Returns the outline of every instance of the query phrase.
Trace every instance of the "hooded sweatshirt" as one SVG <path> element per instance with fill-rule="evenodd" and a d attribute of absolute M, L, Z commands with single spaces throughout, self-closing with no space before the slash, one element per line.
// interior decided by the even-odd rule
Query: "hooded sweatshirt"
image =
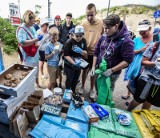
<path fill-rule="evenodd" d="M 97 58 L 97 64 L 99 65 L 103 57 L 106 60 L 107 64 L 107 68 L 111 68 L 119 64 L 120 62 L 125 61 L 129 64 L 132 62 L 134 54 L 134 44 L 131 38 L 130 39 L 129 31 L 128 31 L 126 26 L 123 21 L 121 21 L 119 27 L 119 32 L 116 33 L 112 38 L 106 35 L 102 35 L 99 40 L 96 46 L 94 54 Z M 119 71 L 113 73 L 115 74 L 120 74 L 121 70 Z"/>

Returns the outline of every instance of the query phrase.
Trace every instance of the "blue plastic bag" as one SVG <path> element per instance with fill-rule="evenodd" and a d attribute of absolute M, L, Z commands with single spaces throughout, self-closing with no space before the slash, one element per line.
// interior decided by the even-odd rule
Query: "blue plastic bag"
<path fill-rule="evenodd" d="M 62 124 L 56 123 L 58 122 L 51 120 L 54 118 L 49 117 L 45 117 L 43 116 L 42 118 L 36 126 L 29 134 L 31 137 L 36 138 L 84 138 L 86 137 L 82 134 L 68 127 L 67 127 Z"/>

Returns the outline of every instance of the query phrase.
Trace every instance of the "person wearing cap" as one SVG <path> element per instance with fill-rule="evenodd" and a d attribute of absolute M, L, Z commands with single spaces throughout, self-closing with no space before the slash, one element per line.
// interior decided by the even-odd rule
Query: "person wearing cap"
<path fill-rule="evenodd" d="M 122 69 L 126 67 L 132 62 L 134 54 L 134 45 L 132 40 L 130 37 L 129 32 L 125 24 L 120 18 L 117 14 L 112 14 L 108 16 L 103 20 L 105 34 L 102 35 L 99 39 L 95 49 L 93 63 L 92 69 L 93 67 L 95 70 L 96 64 L 98 67 L 101 62 L 103 58 L 104 59 L 105 59 L 107 63 L 107 67 L 106 71 L 102 72 L 105 77 L 110 77 L 111 83 L 111 87 L 112 93 L 114 90 L 115 82 L 116 82 L 120 74 Z"/>
<path fill-rule="evenodd" d="M 62 37 L 61 38 L 65 44 L 66 40 L 67 42 L 67 36 L 70 30 L 71 29 L 75 27 L 75 26 L 72 21 L 72 13 L 67 13 L 66 15 L 65 22 L 62 26 Z"/>
<path fill-rule="evenodd" d="M 89 64 L 88 65 L 84 70 L 83 68 L 82 77 L 82 85 L 80 89 L 79 88 L 79 93 L 82 94 L 84 92 L 84 88 L 88 72 L 91 71 L 93 61 L 93 57 L 96 44 L 97 43 L 99 38 L 103 33 L 103 23 L 101 19 L 96 18 L 96 6 L 92 3 L 91 3 L 87 5 L 86 10 L 86 18 L 87 18 L 82 24 L 82 25 L 84 28 L 85 34 L 84 36 L 87 42 L 87 49 L 88 55 L 86 60 Z M 95 99 L 96 95 L 96 92 L 94 91 L 95 81 L 95 77 L 91 72 L 90 75 L 90 98 Z"/>
<path fill-rule="evenodd" d="M 75 27 L 73 35 L 73 38 L 69 39 L 68 40 L 65 45 L 64 48 L 64 55 L 65 61 L 64 63 L 66 75 L 66 89 L 70 89 L 74 92 L 75 92 L 76 86 L 78 82 L 81 71 L 81 68 L 80 63 L 81 65 L 80 59 L 86 57 L 87 55 L 87 50 L 86 39 L 83 37 L 84 33 L 84 28 L 81 26 L 79 25 Z"/>
<path fill-rule="evenodd" d="M 61 19 L 60 15 L 56 15 L 54 19 L 54 24 L 50 25 L 49 28 L 49 29 L 53 27 L 57 27 L 57 28 L 59 31 L 59 40 L 58 41 L 63 44 L 64 44 L 63 40 L 61 39 L 62 35 L 62 30 Z"/>
<path fill-rule="evenodd" d="M 151 25 L 149 21 L 147 20 L 142 20 L 144 21 L 140 22 L 139 23 L 137 30 L 139 33 L 141 35 L 133 40 L 134 44 L 134 57 L 133 61 L 126 70 L 124 76 L 124 81 L 128 81 L 128 83 L 130 83 L 132 79 L 133 79 L 139 75 L 141 71 L 141 61 L 143 56 L 143 52 L 145 51 L 149 44 L 153 42 L 153 35 L 151 31 Z M 122 96 L 122 99 L 128 99 L 130 96 L 130 92 L 128 88 L 128 92 L 127 94 Z"/>
<path fill-rule="evenodd" d="M 72 28 L 69 32 L 69 34 L 67 36 L 68 40 L 69 39 L 73 38 L 74 28 Z"/>
<path fill-rule="evenodd" d="M 40 29 L 40 18 L 36 17 L 34 27 L 36 31 Z"/>
<path fill-rule="evenodd" d="M 42 78 L 47 78 L 47 76 L 45 75 L 43 70 L 44 66 L 44 62 L 46 61 L 45 58 L 45 49 L 47 44 L 50 40 L 48 30 L 49 21 L 45 20 L 43 20 L 40 26 L 41 27 L 37 32 L 38 35 L 43 35 L 43 39 L 39 42 L 40 47 L 39 45 L 39 70 L 41 71 L 39 71 Z"/>

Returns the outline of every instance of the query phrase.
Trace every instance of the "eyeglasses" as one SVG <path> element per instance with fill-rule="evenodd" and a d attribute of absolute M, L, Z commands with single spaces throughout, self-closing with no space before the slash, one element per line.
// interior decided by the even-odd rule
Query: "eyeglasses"
<path fill-rule="evenodd" d="M 76 35 L 77 39 L 79 36 L 80 38 L 84 36 L 80 35 Z"/>
<path fill-rule="evenodd" d="M 92 18 L 94 15 L 95 14 L 90 14 L 88 15 L 87 16 L 87 17 L 91 16 Z"/>

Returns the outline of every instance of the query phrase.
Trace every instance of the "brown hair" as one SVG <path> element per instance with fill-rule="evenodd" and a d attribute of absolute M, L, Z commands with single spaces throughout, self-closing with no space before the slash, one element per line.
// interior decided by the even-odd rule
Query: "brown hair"
<path fill-rule="evenodd" d="M 30 20 L 36 17 L 36 16 L 31 10 L 27 10 L 23 15 L 22 19 L 24 23 L 28 23 L 29 21 Z"/>
<path fill-rule="evenodd" d="M 95 4 L 91 3 L 89 4 L 88 4 L 86 9 L 89 10 L 93 8 L 94 6 L 96 12 L 96 8 Z"/>
<path fill-rule="evenodd" d="M 115 26 L 116 24 L 120 24 L 120 17 L 116 14 L 112 14 L 108 16 L 103 20 L 103 22 L 105 26 L 110 26 L 108 27 L 112 26 Z"/>

